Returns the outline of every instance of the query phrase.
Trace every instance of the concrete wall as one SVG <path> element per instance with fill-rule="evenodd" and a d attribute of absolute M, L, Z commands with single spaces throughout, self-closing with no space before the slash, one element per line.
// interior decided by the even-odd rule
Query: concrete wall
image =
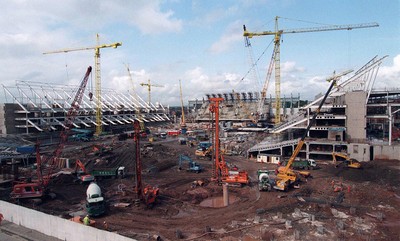
<path fill-rule="evenodd" d="M 25 227 L 65 241 L 133 241 L 135 240 L 113 233 L 98 229 L 54 216 L 43 213 L 17 205 L 2 201 L 0 201 L 0 211 L 6 220 Z"/>
<path fill-rule="evenodd" d="M 349 144 L 348 145 L 348 149 L 347 151 L 351 158 L 353 158 L 361 162 L 370 161 L 370 146 L 369 144 L 357 143 L 351 143 Z"/>
<path fill-rule="evenodd" d="M 400 145 L 390 145 L 392 146 L 384 145 L 374 145 L 373 148 L 374 159 L 391 159 L 400 160 Z"/>
<path fill-rule="evenodd" d="M 17 133 L 17 129 L 15 127 L 15 120 L 16 116 L 14 112 L 16 110 L 17 110 L 21 109 L 18 104 L 13 104 L 7 103 L 9 104 L 0 104 L 0 134 L 12 134 Z"/>
<path fill-rule="evenodd" d="M 5 118 L 4 104 L 0 104 L 0 134 L 6 134 Z"/>
<path fill-rule="evenodd" d="M 345 101 L 347 106 L 346 111 L 346 120 L 347 134 L 349 138 L 354 139 L 366 139 L 366 106 L 365 101 L 366 103 L 366 97 L 367 93 L 362 91 L 356 92 L 349 92 L 345 94 Z"/>

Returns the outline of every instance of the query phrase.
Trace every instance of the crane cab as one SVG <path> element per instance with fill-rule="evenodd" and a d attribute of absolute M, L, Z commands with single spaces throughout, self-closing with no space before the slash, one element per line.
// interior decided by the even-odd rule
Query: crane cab
<path fill-rule="evenodd" d="M 10 194 L 10 198 L 14 199 L 33 198 L 41 198 L 44 196 L 45 192 L 44 187 L 38 183 L 21 183 L 23 184 L 18 184 L 14 185 L 12 192 Z"/>

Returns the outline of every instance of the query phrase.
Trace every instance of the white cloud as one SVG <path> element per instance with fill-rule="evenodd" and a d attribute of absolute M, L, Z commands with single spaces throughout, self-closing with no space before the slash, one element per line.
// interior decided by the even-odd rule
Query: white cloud
<path fill-rule="evenodd" d="M 221 53 L 226 51 L 230 49 L 232 45 L 233 44 L 240 41 L 243 41 L 243 31 L 241 27 L 242 26 L 240 22 L 239 21 L 235 21 L 229 25 L 223 34 L 218 40 L 217 42 L 213 43 L 209 50 L 212 53 Z"/>
<path fill-rule="evenodd" d="M 390 66 L 381 66 L 379 71 L 377 77 L 374 87 L 374 89 L 386 89 L 399 88 L 400 74 L 400 54 L 399 54 L 393 58 L 393 64 Z"/>

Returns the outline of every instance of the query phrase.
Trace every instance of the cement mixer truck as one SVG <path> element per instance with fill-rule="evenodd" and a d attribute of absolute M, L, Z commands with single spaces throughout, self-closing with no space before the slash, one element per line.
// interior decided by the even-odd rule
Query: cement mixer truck
<path fill-rule="evenodd" d="M 104 197 L 102 197 L 101 189 L 100 188 L 96 183 L 92 182 L 88 187 L 86 193 L 87 196 L 86 201 L 86 206 L 85 204 L 86 210 L 88 215 L 92 217 L 95 216 L 99 216 L 105 213 L 106 206 L 105 203 Z"/>

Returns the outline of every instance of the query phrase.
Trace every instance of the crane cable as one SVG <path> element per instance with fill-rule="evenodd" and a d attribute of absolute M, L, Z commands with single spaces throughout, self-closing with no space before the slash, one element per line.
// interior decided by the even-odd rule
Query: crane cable
<path fill-rule="evenodd" d="M 271 46 L 274 40 L 271 40 L 271 41 L 261 54 L 255 62 L 256 63 L 253 63 L 249 70 L 246 73 L 240 80 L 236 85 L 242 82 L 247 76 L 257 65 L 257 64 L 261 58 L 265 53 L 267 49 Z"/>

